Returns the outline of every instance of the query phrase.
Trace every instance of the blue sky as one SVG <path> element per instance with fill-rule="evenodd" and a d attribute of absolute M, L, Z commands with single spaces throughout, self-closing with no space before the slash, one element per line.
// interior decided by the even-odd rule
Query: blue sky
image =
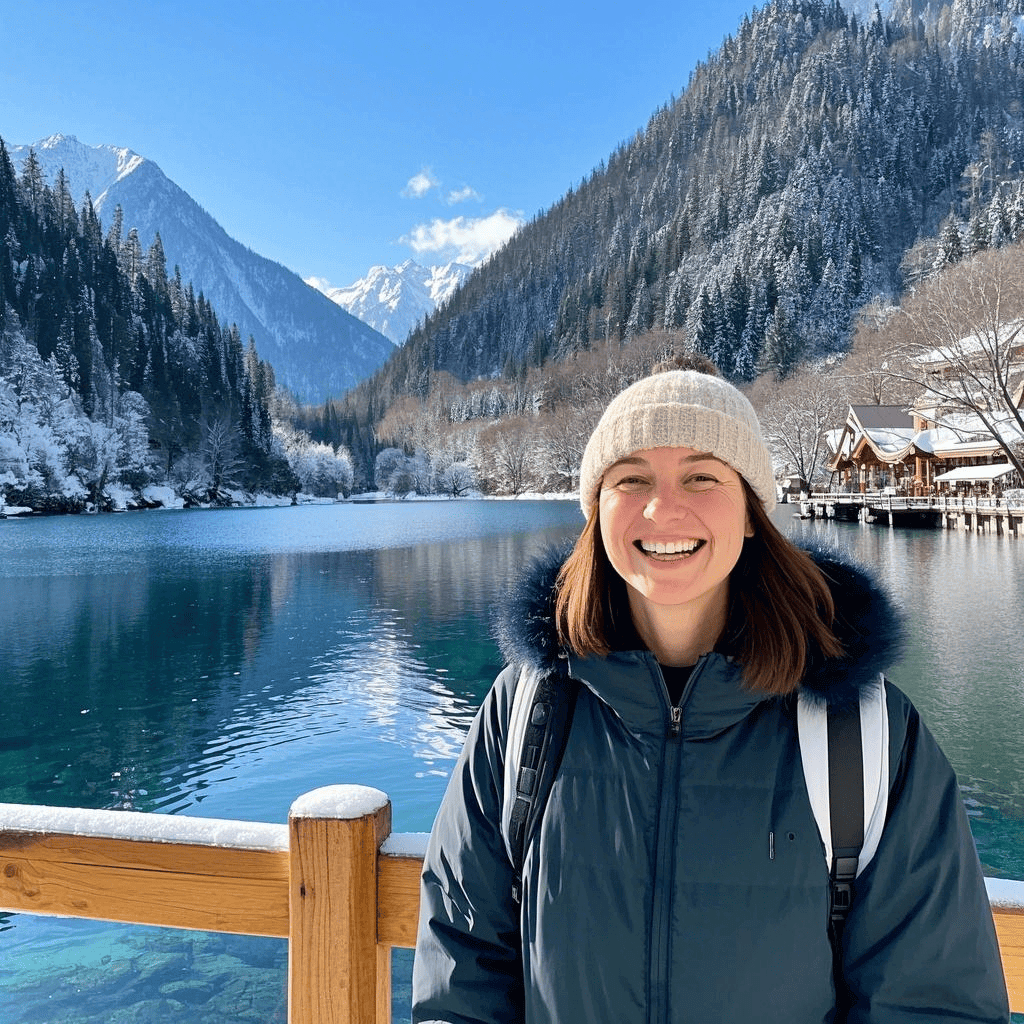
<path fill-rule="evenodd" d="M 5 57 L 0 68 L 0 136 L 8 145 L 31 144 L 59 131 L 90 145 L 123 145 L 154 161 L 241 242 L 303 275 L 346 286 L 376 264 L 393 265 L 411 257 L 426 265 L 485 252 L 519 223 L 545 210 L 644 125 L 655 110 L 683 91 L 695 64 L 717 49 L 756 5 L 746 0 L 719 0 L 714 4 L 658 0 L 635 4 L 597 0 L 521 0 L 517 3 L 320 0 L 136 0 L 0 0 Z"/>

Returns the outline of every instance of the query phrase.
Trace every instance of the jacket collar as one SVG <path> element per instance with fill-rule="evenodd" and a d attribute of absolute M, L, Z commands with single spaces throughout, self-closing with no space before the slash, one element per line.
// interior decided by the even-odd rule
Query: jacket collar
<path fill-rule="evenodd" d="M 831 591 L 836 610 L 835 631 L 846 652 L 842 659 L 827 658 L 813 651 L 802 688 L 834 705 L 856 702 L 860 689 L 900 659 L 904 642 L 904 620 L 885 590 L 870 571 L 853 560 L 849 553 L 835 547 L 803 545 L 822 571 Z M 496 637 L 504 659 L 544 671 L 565 670 L 566 659 L 559 646 L 554 620 L 554 584 L 560 567 L 570 548 L 549 548 L 525 567 L 496 618 Z M 605 673 L 621 667 L 620 659 L 627 659 L 636 670 L 643 664 L 647 673 L 658 672 L 650 652 L 622 652 L 605 659 L 575 659 L 572 670 L 596 690 Z M 716 654 L 708 656 L 707 665 L 701 671 L 702 693 L 697 705 L 712 688 L 737 687 L 738 670 L 728 659 Z M 763 698 L 745 691 L 727 699 L 739 707 L 754 707 Z M 718 707 L 725 695 L 722 691 L 715 695 Z"/>
<path fill-rule="evenodd" d="M 653 655 L 646 651 L 614 652 L 606 658 L 568 658 L 568 670 L 615 711 L 633 733 L 649 732 L 664 736 L 670 720 L 668 696 L 661 682 L 660 670 Z M 683 735 L 688 739 L 708 739 L 744 718 L 765 698 L 741 686 L 740 666 L 717 652 L 703 656 L 694 668 L 684 695 L 682 723 Z"/>

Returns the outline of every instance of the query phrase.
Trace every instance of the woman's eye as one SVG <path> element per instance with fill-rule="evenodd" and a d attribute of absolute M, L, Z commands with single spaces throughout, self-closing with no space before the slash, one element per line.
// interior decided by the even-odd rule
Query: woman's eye
<path fill-rule="evenodd" d="M 709 474 L 696 474 L 686 479 L 685 485 L 688 489 L 700 491 L 709 489 L 713 487 L 719 482 L 717 478 Z"/>
<path fill-rule="evenodd" d="M 618 479 L 614 486 L 622 488 L 635 489 L 644 486 L 646 483 L 645 477 L 630 475 Z"/>

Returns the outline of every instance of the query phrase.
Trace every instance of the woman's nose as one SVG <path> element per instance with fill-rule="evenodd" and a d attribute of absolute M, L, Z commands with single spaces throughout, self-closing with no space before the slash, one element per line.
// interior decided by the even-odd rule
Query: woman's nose
<path fill-rule="evenodd" d="M 675 488 L 658 488 L 644 508 L 643 516 L 651 520 L 668 517 L 677 518 L 687 515 L 688 509 L 682 495 Z"/>

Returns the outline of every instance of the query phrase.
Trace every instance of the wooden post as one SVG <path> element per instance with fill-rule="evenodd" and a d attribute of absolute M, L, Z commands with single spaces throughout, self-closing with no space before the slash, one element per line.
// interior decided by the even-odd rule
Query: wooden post
<path fill-rule="evenodd" d="M 375 1024 L 379 974 L 382 964 L 377 948 L 377 851 L 391 829 L 391 806 L 387 796 L 378 790 L 359 786 L 334 786 L 316 790 L 297 800 L 290 809 L 289 982 L 288 986 L 289 1024 Z"/>

